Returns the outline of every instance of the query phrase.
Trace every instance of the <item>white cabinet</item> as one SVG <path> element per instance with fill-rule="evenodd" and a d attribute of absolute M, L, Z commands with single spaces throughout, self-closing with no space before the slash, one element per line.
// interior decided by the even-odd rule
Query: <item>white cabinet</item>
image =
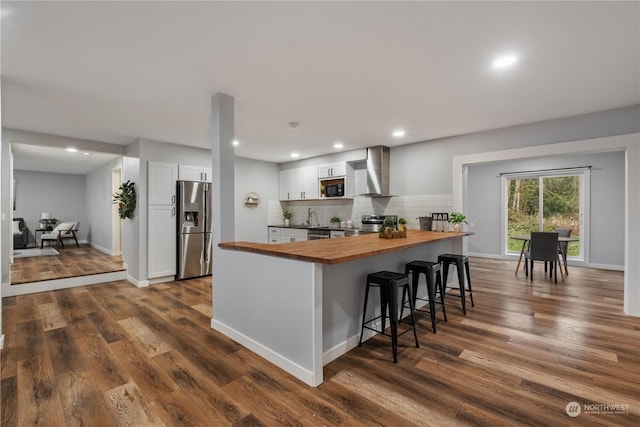
<path fill-rule="evenodd" d="M 177 173 L 178 169 L 176 164 L 153 162 L 148 162 L 148 204 L 163 205 L 175 205 Z"/>
<path fill-rule="evenodd" d="M 268 227 L 268 243 L 271 244 L 276 244 L 282 242 L 280 241 L 281 235 L 281 228 L 279 227 Z"/>
<path fill-rule="evenodd" d="M 335 162 L 337 163 L 322 164 L 318 166 L 318 178 L 327 178 L 341 176 L 353 176 L 353 169 L 351 165 L 346 162 Z"/>
<path fill-rule="evenodd" d="M 300 241 L 304 241 L 308 240 L 307 234 L 308 234 L 307 229 L 301 229 L 282 227 L 268 227 L 269 238 L 269 244 L 286 243 L 291 243 Z"/>
<path fill-rule="evenodd" d="M 315 199 L 319 198 L 319 190 L 317 170 L 315 166 L 280 171 L 279 180 L 279 200 L 292 200 Z"/>
<path fill-rule="evenodd" d="M 207 168 L 196 166 L 183 165 L 179 165 L 178 170 L 178 179 L 186 181 L 200 181 L 211 182 L 212 178 L 211 176 L 212 172 L 212 168 Z"/>
<path fill-rule="evenodd" d="M 149 205 L 148 208 L 148 279 L 169 276 L 174 276 L 176 273 L 176 228 L 175 206 L 167 205 Z"/>
<path fill-rule="evenodd" d="M 330 237 L 332 238 L 341 237 L 345 237 L 345 231 L 343 230 L 331 230 L 330 233 Z"/>
<path fill-rule="evenodd" d="M 291 243 L 300 241 L 304 241 L 308 240 L 308 229 L 281 228 L 281 235 L 280 237 L 281 243 Z"/>
<path fill-rule="evenodd" d="M 148 220 L 147 275 L 149 279 L 176 275 L 176 247 L 177 243 L 176 228 L 176 182 L 178 174 L 178 164 L 148 162 Z"/>

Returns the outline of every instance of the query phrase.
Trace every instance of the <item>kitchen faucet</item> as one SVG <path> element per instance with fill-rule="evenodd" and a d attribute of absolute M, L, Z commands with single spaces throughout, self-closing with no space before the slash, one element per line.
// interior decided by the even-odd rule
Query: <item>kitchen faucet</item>
<path fill-rule="evenodd" d="M 308 210 L 307 221 L 306 221 L 308 226 L 311 226 L 312 224 L 312 218 L 313 214 L 316 214 L 316 222 L 318 219 L 317 214 L 316 212 L 311 210 L 311 208 L 308 208 Z"/>

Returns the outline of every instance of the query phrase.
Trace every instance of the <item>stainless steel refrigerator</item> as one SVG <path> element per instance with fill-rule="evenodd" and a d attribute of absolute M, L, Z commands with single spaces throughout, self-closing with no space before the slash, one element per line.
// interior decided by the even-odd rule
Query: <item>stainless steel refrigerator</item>
<path fill-rule="evenodd" d="M 212 261 L 211 256 L 212 250 L 211 215 L 212 198 L 211 193 L 211 184 L 204 182 L 178 181 L 177 186 L 178 205 L 177 226 L 178 251 L 177 270 L 176 280 L 203 276 L 212 274 Z"/>

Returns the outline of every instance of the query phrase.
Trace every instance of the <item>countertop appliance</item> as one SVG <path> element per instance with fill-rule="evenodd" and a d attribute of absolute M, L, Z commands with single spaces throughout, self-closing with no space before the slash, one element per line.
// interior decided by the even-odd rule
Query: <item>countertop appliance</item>
<path fill-rule="evenodd" d="M 361 217 L 362 227 L 359 234 L 373 233 L 377 233 L 380 229 L 384 223 L 387 218 L 391 219 L 395 228 L 397 228 L 398 215 L 364 215 Z"/>
<path fill-rule="evenodd" d="M 333 183 L 329 184 L 325 184 L 325 197 L 344 197 L 344 184 L 342 183 Z"/>
<path fill-rule="evenodd" d="M 177 221 L 177 237 L 178 243 L 176 280 L 203 276 L 212 274 L 212 262 L 211 258 L 212 250 L 211 215 L 211 184 L 205 182 L 177 181 L 178 208 Z"/>

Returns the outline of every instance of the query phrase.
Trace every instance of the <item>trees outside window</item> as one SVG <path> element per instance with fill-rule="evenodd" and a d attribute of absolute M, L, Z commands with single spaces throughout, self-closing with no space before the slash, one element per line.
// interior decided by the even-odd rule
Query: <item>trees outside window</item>
<path fill-rule="evenodd" d="M 509 235 L 523 234 L 527 235 L 534 231 L 552 231 L 557 228 L 571 228 L 571 236 L 580 237 L 583 215 L 583 192 L 584 172 L 561 175 L 550 175 L 540 172 L 527 175 L 505 176 L 507 193 L 506 208 L 507 206 L 506 219 L 507 253 L 519 253 L 522 247 L 522 242 L 508 238 Z M 568 253 L 569 257 L 582 258 L 581 242 L 570 242 Z"/>

